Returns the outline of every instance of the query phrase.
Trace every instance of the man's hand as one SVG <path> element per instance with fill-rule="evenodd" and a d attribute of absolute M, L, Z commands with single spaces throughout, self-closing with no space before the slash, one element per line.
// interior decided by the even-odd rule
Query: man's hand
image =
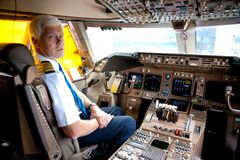
<path fill-rule="evenodd" d="M 98 122 L 99 124 L 99 128 L 105 128 L 112 119 L 114 116 L 106 113 L 103 111 L 97 106 L 92 106 L 91 109 L 91 115 L 90 119 L 91 119 L 95 118 Z"/>

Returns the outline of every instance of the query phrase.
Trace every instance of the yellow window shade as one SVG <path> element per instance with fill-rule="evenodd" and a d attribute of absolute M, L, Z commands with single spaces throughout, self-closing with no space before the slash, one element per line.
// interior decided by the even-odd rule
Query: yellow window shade
<path fill-rule="evenodd" d="M 28 21 L 24 21 L 16 20 L 18 21 L 10 20 L 0 20 L 0 43 L 18 43 L 27 44 L 28 37 L 27 34 L 27 29 Z"/>
<path fill-rule="evenodd" d="M 83 66 L 82 65 L 82 62 L 81 57 L 78 50 L 76 45 L 72 36 L 68 25 L 65 25 L 64 28 L 64 57 L 63 57 L 57 60 L 63 65 L 63 67 L 66 69 L 74 68 Z"/>

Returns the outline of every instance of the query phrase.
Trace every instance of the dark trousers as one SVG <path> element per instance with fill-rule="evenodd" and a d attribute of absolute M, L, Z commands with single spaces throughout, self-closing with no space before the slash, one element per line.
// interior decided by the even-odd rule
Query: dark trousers
<path fill-rule="evenodd" d="M 121 108 L 119 107 L 102 107 L 101 109 L 105 112 L 115 116 L 114 117 L 109 123 L 106 128 L 98 129 L 88 135 L 81 137 L 77 138 L 80 146 L 81 147 L 87 146 L 95 144 L 99 144 L 103 142 L 109 142 L 114 146 L 119 146 L 125 142 L 134 132 L 136 128 L 136 123 L 134 119 L 130 116 L 124 116 Z"/>

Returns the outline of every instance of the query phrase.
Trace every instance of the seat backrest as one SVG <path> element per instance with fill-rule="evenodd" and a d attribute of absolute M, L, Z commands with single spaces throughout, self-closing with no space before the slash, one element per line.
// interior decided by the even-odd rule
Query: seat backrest
<path fill-rule="evenodd" d="M 25 114 L 33 118 L 33 122 L 30 117 L 29 123 L 33 123 L 30 129 L 34 135 L 33 137 L 39 137 L 34 139 L 35 143 L 37 142 L 40 146 L 40 150 L 44 149 L 45 153 L 47 154 L 49 159 L 78 159 L 88 158 L 87 152 L 90 150 L 88 150 L 85 152 L 80 152 L 79 146 L 77 140 L 66 137 L 62 132 L 57 126 L 54 115 L 52 110 L 51 101 L 48 91 L 46 86 L 41 78 L 37 76 L 37 72 L 32 55 L 26 46 L 21 44 L 9 44 L 4 46 L 1 52 L 1 57 L 7 61 L 11 66 L 15 73 L 20 75 L 22 83 L 16 82 L 19 97 L 25 112 L 28 112 Z M 40 144 L 38 141 L 40 138 Z"/>
<path fill-rule="evenodd" d="M 32 91 L 29 87 L 31 83 L 35 78 L 34 60 L 30 52 L 26 46 L 19 44 L 5 44 L 1 52 L 1 58 L 5 60 L 10 66 L 14 76 L 15 84 L 17 93 L 17 97 L 18 97 L 21 103 L 21 109 L 18 105 L 18 109 L 24 111 L 27 121 L 28 125 L 26 125 L 30 127 L 31 134 L 33 138 L 38 150 L 41 151 L 41 157 L 47 157 L 50 159 L 61 159 L 61 151 L 51 130 L 44 115 L 42 114 L 42 110 L 39 106 L 38 102 Z M 22 140 L 24 144 L 24 142 L 26 141 Z M 21 133 L 22 135 L 25 133 Z"/>

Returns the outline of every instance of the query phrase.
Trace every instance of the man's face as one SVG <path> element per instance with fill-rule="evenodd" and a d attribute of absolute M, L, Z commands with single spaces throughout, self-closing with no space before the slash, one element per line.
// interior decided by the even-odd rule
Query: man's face
<path fill-rule="evenodd" d="M 47 28 L 46 26 L 43 32 L 40 37 L 40 38 L 37 42 L 38 48 L 39 46 L 39 51 L 40 51 L 42 55 L 47 57 L 53 59 L 61 58 L 64 54 L 64 44 L 63 35 L 63 31 L 61 26 L 48 26 Z"/>

